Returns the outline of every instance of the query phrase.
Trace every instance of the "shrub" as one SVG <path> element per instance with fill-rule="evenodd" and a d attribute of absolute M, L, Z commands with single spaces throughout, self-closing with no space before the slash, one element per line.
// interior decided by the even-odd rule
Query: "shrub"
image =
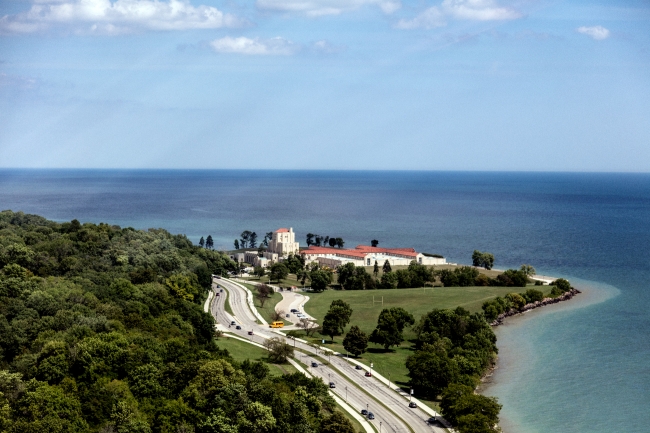
<path fill-rule="evenodd" d="M 527 303 L 532 303 L 543 300 L 544 298 L 543 292 L 540 291 L 535 289 L 528 289 L 527 291 L 521 294 L 521 296 L 525 299 Z"/>

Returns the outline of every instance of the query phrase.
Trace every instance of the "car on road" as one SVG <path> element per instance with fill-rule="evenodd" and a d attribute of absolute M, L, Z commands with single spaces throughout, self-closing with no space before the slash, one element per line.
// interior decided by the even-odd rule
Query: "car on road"
<path fill-rule="evenodd" d="M 366 409 L 362 409 L 361 412 L 361 414 L 365 416 L 368 415 L 368 411 Z"/>
<path fill-rule="evenodd" d="M 370 371 L 366 371 L 365 374 L 366 377 L 370 377 L 372 376 Z"/>
<path fill-rule="evenodd" d="M 220 296 L 220 293 L 216 293 L 216 296 Z"/>
<path fill-rule="evenodd" d="M 236 325 L 236 322 L 235 321 L 231 321 L 231 325 Z"/>
<path fill-rule="evenodd" d="M 368 412 L 368 415 L 367 416 L 369 420 L 371 420 L 375 419 L 375 417 L 373 413 L 372 412 Z"/>
<path fill-rule="evenodd" d="M 237 325 L 236 328 L 237 330 L 241 330 L 241 326 L 239 325 Z"/>
<path fill-rule="evenodd" d="M 252 335 L 255 333 L 252 331 L 248 331 L 248 335 Z"/>
<path fill-rule="evenodd" d="M 298 313 L 298 310 L 296 309 L 291 309 L 290 312 L 293 313 Z"/>
<path fill-rule="evenodd" d="M 329 382 L 329 387 L 332 388 L 336 388 L 336 386 L 334 382 Z"/>
<path fill-rule="evenodd" d="M 360 365 L 356 365 L 355 368 L 357 370 L 362 370 L 362 367 Z"/>
<path fill-rule="evenodd" d="M 431 417 L 426 421 L 430 424 L 435 424 L 437 421 L 436 417 L 434 416 L 435 417 Z"/>
<path fill-rule="evenodd" d="M 411 403 L 410 401 L 408 405 L 409 407 L 410 408 L 417 408 L 417 404 L 416 403 L 411 401 Z"/>
<path fill-rule="evenodd" d="M 286 314 L 285 316 L 286 318 L 290 318 L 290 314 Z"/>
<path fill-rule="evenodd" d="M 311 366 L 314 367 L 318 367 L 318 363 L 316 362 L 311 362 Z"/>
<path fill-rule="evenodd" d="M 221 287 L 220 292 L 223 292 L 223 288 L 222 289 Z"/>

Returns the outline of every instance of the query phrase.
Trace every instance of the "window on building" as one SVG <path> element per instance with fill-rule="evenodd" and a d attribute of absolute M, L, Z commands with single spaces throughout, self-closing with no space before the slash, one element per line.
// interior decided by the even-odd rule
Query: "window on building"
<path fill-rule="evenodd" d="M 369 257 L 367 260 L 367 263 L 368 267 L 371 263 L 370 264 L 371 260 Z"/>

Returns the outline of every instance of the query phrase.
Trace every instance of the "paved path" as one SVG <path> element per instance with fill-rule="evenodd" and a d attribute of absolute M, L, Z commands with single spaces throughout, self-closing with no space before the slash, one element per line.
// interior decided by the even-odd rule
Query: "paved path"
<path fill-rule="evenodd" d="M 309 299 L 309 297 L 299 292 L 283 290 L 279 292 L 282 296 L 282 300 L 276 304 L 275 311 L 279 312 L 283 311 L 286 314 L 290 314 L 290 316 L 286 318 L 283 314 L 283 319 L 291 322 L 295 325 L 299 324 L 300 320 L 295 313 L 291 313 L 291 309 L 296 309 L 308 319 L 315 320 L 312 316 L 308 315 L 304 310 L 304 306 Z"/>

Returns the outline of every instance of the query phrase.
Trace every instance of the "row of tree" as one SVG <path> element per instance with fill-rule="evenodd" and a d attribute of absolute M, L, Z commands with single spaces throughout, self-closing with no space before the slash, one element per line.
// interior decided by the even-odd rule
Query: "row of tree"
<path fill-rule="evenodd" d="M 339 237 L 322 236 L 317 234 L 308 233 L 306 236 L 306 243 L 308 247 L 312 245 L 317 246 L 327 246 L 334 247 L 343 248 L 345 243 L 343 239 Z"/>
<path fill-rule="evenodd" d="M 482 306 L 486 319 L 490 322 L 496 320 L 498 316 L 511 310 L 519 311 L 527 304 L 544 300 L 544 295 L 542 291 L 534 289 L 529 289 L 522 293 L 509 293 L 504 298 L 498 297 L 492 300 L 484 302 Z M 553 286 L 550 296 L 555 297 L 559 296 L 571 290 L 572 288 L 568 280 L 560 278 L 551 283 Z"/>
<path fill-rule="evenodd" d="M 212 249 L 214 248 L 214 243 L 213 239 L 211 235 L 208 235 L 206 239 L 205 240 L 202 236 L 199 241 L 199 246 L 203 248 Z"/>
<path fill-rule="evenodd" d="M 201 308 L 214 273 L 234 269 L 235 263 L 222 253 L 195 246 L 185 237 L 158 230 L 142 231 L 104 224 L 56 223 L 34 215 L 0 211 L 0 432 L 64 432 L 205 433 L 354 432 L 351 424 L 336 408 L 325 383 L 299 375 L 270 376 L 268 366 L 259 362 L 236 362 L 214 339 L 214 319 Z"/>
<path fill-rule="evenodd" d="M 447 269 L 441 270 L 437 273 L 441 281 L 445 287 L 460 287 L 483 286 L 514 287 L 525 287 L 529 282 L 529 272 L 534 272 L 533 267 L 526 265 L 522 265 L 522 269 L 519 270 L 509 269 L 493 278 L 479 272 L 475 267 L 465 266 L 458 267 L 452 270 Z"/>

